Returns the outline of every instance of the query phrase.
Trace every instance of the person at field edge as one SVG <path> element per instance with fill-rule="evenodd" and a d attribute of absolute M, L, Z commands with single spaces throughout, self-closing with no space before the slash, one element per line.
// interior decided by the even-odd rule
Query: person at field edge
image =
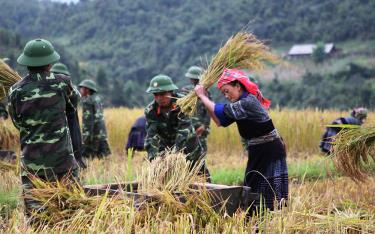
<path fill-rule="evenodd" d="M 143 151 L 144 149 L 144 145 L 146 134 L 146 118 L 143 114 L 141 117 L 137 118 L 130 131 L 128 135 L 128 139 L 127 143 L 125 147 L 126 152 L 128 152 L 128 150 L 132 148 L 134 150 Z"/>
<path fill-rule="evenodd" d="M 210 132 L 210 117 L 205 107 L 202 102 L 199 101 L 196 108 L 197 110 L 195 114 L 191 117 L 193 125 L 195 129 L 196 133 L 199 138 L 201 145 L 203 148 L 205 154 L 207 151 L 207 139 Z M 203 69 L 197 66 L 191 66 L 186 73 L 185 76 L 186 77 L 190 79 L 191 85 L 184 86 L 181 90 L 183 92 L 187 94 L 188 93 L 198 84 L 200 79 L 203 72 Z M 210 95 L 208 91 L 208 95 L 210 98 Z"/>
<path fill-rule="evenodd" d="M 206 91 L 202 85 L 196 85 L 195 90 L 197 95 L 205 105 L 215 123 L 219 126 L 227 127 L 236 121 L 240 136 L 248 141 L 248 159 L 244 181 L 244 185 L 251 187 L 252 191 L 261 194 L 261 199 L 255 202 L 251 209 L 251 213 L 260 206 L 260 202 L 272 211 L 276 200 L 279 208 L 288 200 L 288 173 L 286 161 L 286 153 L 284 145 L 280 136 L 266 110 L 270 105 L 270 101 L 263 96 L 256 85 L 250 81 L 244 72 L 236 69 L 224 69 L 224 70 L 218 82 L 218 87 L 222 93 L 230 102 L 229 104 L 215 103 L 207 97 Z"/>
<path fill-rule="evenodd" d="M 367 117 L 368 111 L 367 109 L 362 107 L 358 107 L 353 109 L 348 117 L 341 117 L 334 120 L 328 128 L 327 126 L 325 133 L 323 134 L 322 139 L 319 146 L 320 147 L 322 152 L 328 155 L 331 154 L 333 137 L 338 134 L 341 130 L 350 128 L 354 128 L 358 127 L 363 124 L 365 120 Z M 338 125 L 336 126 L 332 126 L 333 125 Z"/>
<path fill-rule="evenodd" d="M 102 102 L 100 97 L 97 93 L 98 91 L 96 83 L 93 80 L 87 79 L 81 82 L 78 86 L 82 97 L 82 125 L 83 147 L 82 153 L 84 157 L 93 157 L 102 158 L 107 156 L 111 154 L 108 142 L 103 110 Z"/>
<path fill-rule="evenodd" d="M 164 155 L 166 151 L 174 149 L 177 151 L 181 151 L 186 155 L 186 159 L 192 162 L 192 166 L 204 159 L 204 151 L 196 134 L 190 118 L 189 118 L 180 111 L 180 107 L 176 105 L 177 97 L 183 97 L 175 92 L 178 88 L 169 76 L 160 74 L 151 79 L 149 87 L 146 92 L 154 95 L 154 100 L 145 108 L 146 126 L 146 132 L 145 147 L 150 161 L 156 158 Z M 204 161 L 199 173 L 205 176 L 208 182 L 210 181 L 210 175 Z"/>
<path fill-rule="evenodd" d="M 21 178 L 24 195 L 27 195 L 34 186 L 32 182 L 32 178 L 38 178 L 50 182 L 66 180 L 76 180 L 78 173 L 78 165 L 74 154 L 67 116 L 75 113 L 76 110 L 71 101 L 77 98 L 69 77 L 59 74 L 50 73 L 51 65 L 59 60 L 60 56 L 49 41 L 42 39 L 36 39 L 30 41 L 26 44 L 22 53 L 17 60 L 20 65 L 27 66 L 28 71 L 28 75 L 11 87 L 8 98 L 9 114 L 16 128 L 20 131 L 21 154 Z M 25 211 L 28 216 L 43 209 L 43 205 L 32 199 L 25 197 Z"/>

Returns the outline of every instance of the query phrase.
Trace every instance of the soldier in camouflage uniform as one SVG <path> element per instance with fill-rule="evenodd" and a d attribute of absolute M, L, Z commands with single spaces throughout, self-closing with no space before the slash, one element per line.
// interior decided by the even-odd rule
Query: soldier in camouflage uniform
<path fill-rule="evenodd" d="M 68 122 L 73 145 L 74 155 L 78 162 L 81 168 L 86 168 L 86 164 L 83 158 L 82 157 L 82 139 L 81 130 L 79 125 L 79 121 L 78 112 L 77 110 L 81 95 L 77 88 L 73 84 L 73 90 L 75 94 L 71 100 L 72 103 L 76 110 L 74 113 L 67 113 Z M 50 71 L 51 73 L 64 75 L 70 78 L 70 73 L 66 65 L 62 63 L 55 63 L 52 67 Z"/>
<path fill-rule="evenodd" d="M 159 156 L 161 156 L 168 150 L 174 149 L 178 151 L 182 150 L 186 154 L 186 158 L 195 164 L 199 160 L 203 160 L 204 152 L 202 147 L 196 134 L 190 118 L 181 112 L 179 107 L 176 104 L 176 99 L 182 96 L 174 92 L 179 88 L 172 82 L 171 78 L 165 75 L 156 75 L 151 81 L 146 93 L 152 93 L 154 96 L 154 100 L 145 108 L 146 124 L 146 129 L 147 135 L 145 141 L 145 148 L 148 154 L 148 158 L 150 161 Z M 204 164 L 200 171 L 209 181 L 209 172 Z"/>
<path fill-rule="evenodd" d="M 210 132 L 210 121 L 211 119 L 207 110 L 203 104 L 199 99 L 195 115 L 192 118 L 192 122 L 195 129 L 196 133 L 198 136 L 205 153 L 207 152 L 207 139 Z M 182 88 L 182 92 L 187 94 L 188 93 L 198 84 L 201 76 L 203 72 L 202 68 L 201 68 L 197 66 L 193 66 L 188 69 L 188 70 L 185 75 L 185 77 L 189 78 L 191 83 L 191 85 L 186 86 Z M 210 94 L 208 92 L 208 96 L 211 98 Z"/>
<path fill-rule="evenodd" d="M 59 60 L 60 56 L 55 52 L 51 43 L 43 39 L 37 39 L 28 42 L 25 47 L 22 53 L 16 61 L 21 65 L 27 66 L 29 74 L 10 88 L 8 100 L 9 104 L 9 113 L 16 128 L 20 130 L 21 154 L 21 161 L 22 167 L 21 177 L 25 195 L 33 186 L 30 177 L 37 177 L 44 180 L 52 182 L 70 176 L 70 180 L 78 175 L 77 171 L 78 165 L 73 153 L 72 141 L 70 136 L 67 115 L 76 111 L 72 101 L 75 97 L 75 95 L 70 79 L 63 75 L 55 75 L 50 72 L 51 64 Z M 25 198 L 26 213 L 29 215 L 34 211 L 40 209 L 40 204 L 36 201 Z"/>
<path fill-rule="evenodd" d="M 62 74 L 70 77 L 71 75 L 66 65 L 62 63 L 55 63 L 52 67 L 50 71 L 53 73 L 58 74 Z"/>
<path fill-rule="evenodd" d="M 82 96 L 82 109 L 83 113 L 82 120 L 83 150 L 83 157 L 96 157 L 101 158 L 107 156 L 111 153 L 108 143 L 107 138 L 107 133 L 104 118 L 102 102 L 100 97 L 97 93 L 97 88 L 96 83 L 92 80 L 86 79 L 79 84 L 80 92 Z"/>

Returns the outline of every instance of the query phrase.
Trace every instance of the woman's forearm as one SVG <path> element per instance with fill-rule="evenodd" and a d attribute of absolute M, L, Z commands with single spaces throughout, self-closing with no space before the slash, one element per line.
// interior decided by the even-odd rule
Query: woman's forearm
<path fill-rule="evenodd" d="M 215 108 L 215 103 L 208 98 L 207 96 L 203 95 L 202 95 L 198 97 L 200 98 L 202 102 L 205 106 L 209 113 L 209 114 L 213 120 L 216 124 L 218 126 L 220 126 L 220 122 L 216 115 L 215 114 L 214 110 Z"/>

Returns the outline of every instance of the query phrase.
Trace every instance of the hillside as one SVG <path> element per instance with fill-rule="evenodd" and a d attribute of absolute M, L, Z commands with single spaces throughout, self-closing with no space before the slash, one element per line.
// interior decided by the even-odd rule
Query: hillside
<path fill-rule="evenodd" d="M 177 80 L 181 80 L 185 71 L 190 65 L 202 63 L 202 59 L 211 56 L 230 35 L 244 28 L 250 30 L 273 47 L 289 43 L 327 41 L 343 42 L 347 40 L 371 40 L 375 38 L 374 13 L 375 1 L 363 1 L 359 4 L 354 0 L 307 1 L 293 0 L 277 1 L 267 0 L 263 1 L 249 0 L 218 1 L 200 0 L 181 1 L 175 0 L 158 0 L 154 1 L 138 0 L 129 1 L 117 0 L 102 1 L 98 0 L 82 0 L 76 4 L 68 4 L 45 1 L 0 0 L 0 26 L 18 33 L 25 39 L 43 37 L 51 40 L 71 53 L 71 57 L 80 61 L 79 67 L 87 72 L 85 76 L 95 77 L 101 66 L 109 79 L 101 82 L 113 85 L 106 90 L 115 89 L 115 94 L 127 91 L 130 97 L 138 96 L 132 100 L 123 101 L 122 97 L 111 97 L 111 104 L 132 106 L 144 104 L 149 98 L 138 95 L 146 89 L 151 76 L 160 73 L 165 73 Z M 179 85 L 187 81 L 180 81 Z"/>

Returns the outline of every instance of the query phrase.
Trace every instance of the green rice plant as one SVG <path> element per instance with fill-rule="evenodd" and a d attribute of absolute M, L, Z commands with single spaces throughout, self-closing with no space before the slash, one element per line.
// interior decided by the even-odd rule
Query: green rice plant
<path fill-rule="evenodd" d="M 364 127 L 358 128 L 342 131 L 335 137 L 332 156 L 334 160 L 336 168 L 344 174 L 348 176 L 354 180 L 364 182 L 368 176 L 363 164 L 369 164 L 375 160 L 375 126 L 366 126 Z"/>
<path fill-rule="evenodd" d="M 232 185 L 236 185 L 243 184 L 244 174 L 244 168 L 221 168 L 219 169 L 215 169 L 210 171 L 211 175 L 211 180 L 212 178 L 213 183 L 219 184 Z"/>
<path fill-rule="evenodd" d="M 276 56 L 272 54 L 266 46 L 252 34 L 247 32 L 240 32 L 230 38 L 212 59 L 207 68 L 202 75 L 200 83 L 202 85 L 207 89 L 216 83 L 222 74 L 225 68 L 247 69 L 252 71 L 263 69 L 266 63 L 276 63 L 278 60 Z M 195 111 L 198 99 L 198 98 L 193 90 L 186 96 L 178 100 L 177 104 L 181 107 L 181 111 L 191 116 Z"/>

